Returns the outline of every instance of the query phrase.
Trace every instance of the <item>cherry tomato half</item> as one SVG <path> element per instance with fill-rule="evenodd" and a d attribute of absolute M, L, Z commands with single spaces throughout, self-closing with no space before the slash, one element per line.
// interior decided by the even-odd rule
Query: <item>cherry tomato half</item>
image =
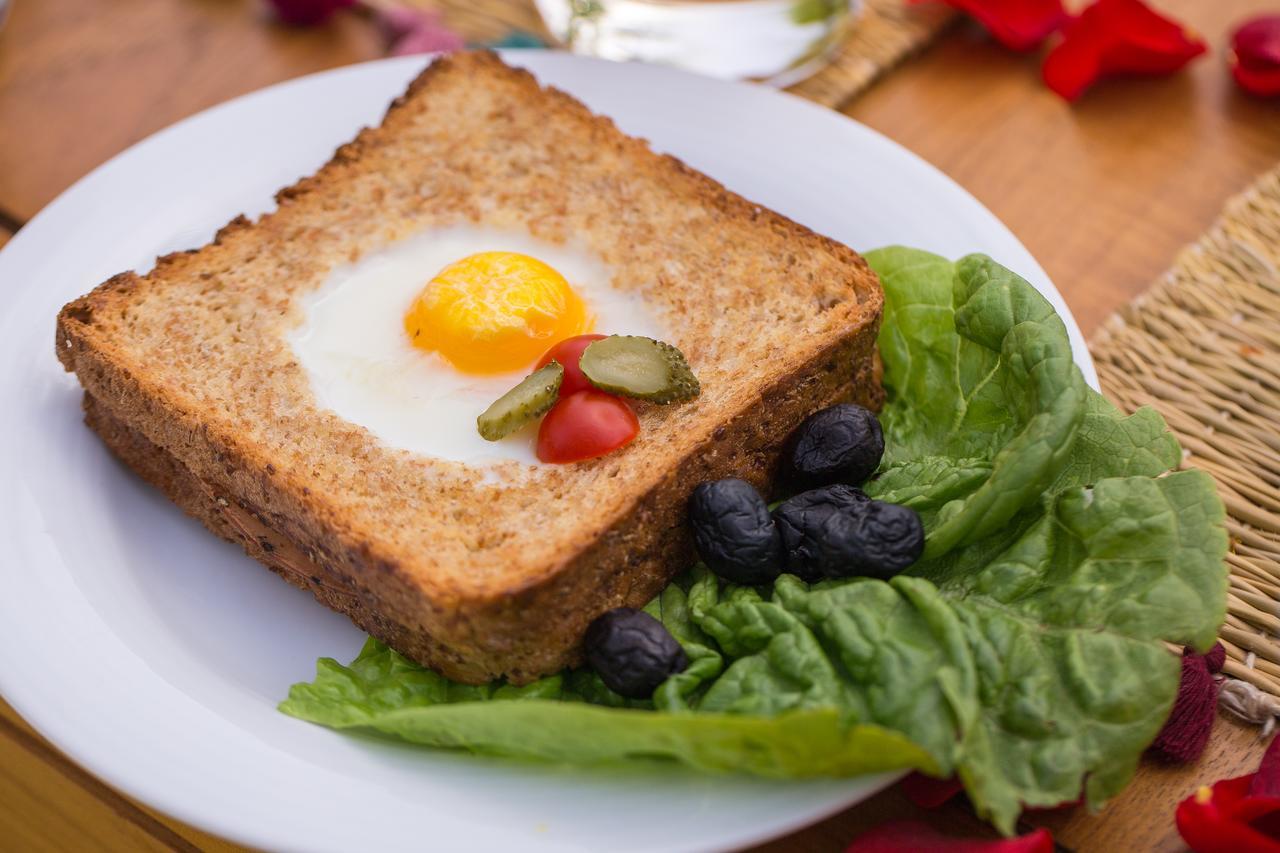
<path fill-rule="evenodd" d="M 623 399 L 610 394 L 592 389 L 577 392 L 561 398 L 545 416 L 540 426 L 536 450 L 539 460 L 546 463 L 567 463 L 595 458 L 606 454 L 629 443 L 639 432 L 639 422 L 633 410 Z"/>
<path fill-rule="evenodd" d="M 553 359 L 560 363 L 565 370 L 559 393 L 561 399 L 580 391 L 594 388 L 580 369 L 580 362 L 583 352 L 590 343 L 603 339 L 606 335 L 594 334 L 585 334 L 562 340 L 550 348 L 538 361 L 535 369 L 544 367 Z"/>

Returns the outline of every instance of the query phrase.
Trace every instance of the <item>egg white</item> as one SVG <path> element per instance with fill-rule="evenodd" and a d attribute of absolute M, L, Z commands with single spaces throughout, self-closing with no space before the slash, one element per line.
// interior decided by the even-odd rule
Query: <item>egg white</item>
<path fill-rule="evenodd" d="M 534 450 L 536 431 L 529 428 L 498 442 L 485 441 L 477 432 L 476 419 L 490 404 L 520 381 L 533 367 L 501 375 L 477 376 L 460 373 L 436 354 L 413 347 L 404 329 L 404 316 L 425 284 L 447 265 L 472 254 L 489 251 L 519 252 L 537 258 L 560 272 L 586 304 L 597 333 L 642 335 L 662 339 L 666 337 L 657 312 L 636 293 L 625 293 L 612 287 L 612 271 L 597 257 L 581 248 L 537 240 L 526 233 L 472 226 L 455 226 L 423 232 L 332 270 L 325 282 L 303 300 L 303 322 L 289 334 L 289 342 L 309 380 L 318 404 L 350 422 L 366 428 L 387 445 L 430 457 L 485 466 L 505 459 L 538 464 Z"/>

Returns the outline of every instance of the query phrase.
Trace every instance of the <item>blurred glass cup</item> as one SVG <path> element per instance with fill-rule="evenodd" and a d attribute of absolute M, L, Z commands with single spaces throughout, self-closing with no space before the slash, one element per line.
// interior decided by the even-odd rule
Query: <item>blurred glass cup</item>
<path fill-rule="evenodd" d="M 766 81 L 775 85 L 789 85 L 820 69 L 862 6 L 862 0 L 534 0 L 550 32 L 573 52 L 614 60 L 635 60 L 666 64 L 717 77 Z"/>

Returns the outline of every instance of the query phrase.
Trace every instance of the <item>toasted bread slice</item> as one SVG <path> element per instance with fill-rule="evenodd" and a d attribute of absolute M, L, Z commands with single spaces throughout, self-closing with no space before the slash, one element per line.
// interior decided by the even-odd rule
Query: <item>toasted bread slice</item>
<path fill-rule="evenodd" d="M 57 354 L 86 388 L 87 421 L 122 459 L 201 521 L 404 654 L 463 682 L 526 681 L 575 662 L 585 625 L 609 607 L 642 605 L 693 559 L 684 506 L 695 484 L 733 474 L 766 486 L 787 433 L 812 411 L 840 398 L 879 403 L 872 361 L 883 296 L 876 280 L 857 253 L 742 198 L 670 157 L 658 155 L 573 99 L 486 53 L 464 53 L 435 61 L 390 108 L 381 126 L 363 131 L 316 174 L 277 194 L 278 209 L 254 222 L 238 217 L 202 249 L 162 257 L 146 276 L 123 272 L 64 308 L 58 317 Z M 549 242 L 577 241 L 599 255 L 614 273 L 612 285 L 656 306 L 702 382 L 702 396 L 687 405 L 642 407 L 640 437 L 620 451 L 587 463 L 514 467 L 509 476 L 399 450 L 317 404 L 287 337 L 303 320 L 301 301 L 323 283 L 331 269 L 406 237 L 462 222 L 522 230 Z"/>

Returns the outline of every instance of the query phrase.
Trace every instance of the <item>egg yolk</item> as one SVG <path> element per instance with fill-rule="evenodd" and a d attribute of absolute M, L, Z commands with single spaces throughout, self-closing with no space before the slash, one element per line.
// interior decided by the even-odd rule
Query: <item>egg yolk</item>
<path fill-rule="evenodd" d="M 484 252 L 468 256 L 442 269 L 418 294 L 404 319 L 404 327 L 414 346 L 440 355 L 459 371 L 472 374 L 504 373 L 529 367 L 552 343 L 589 331 L 592 324 L 583 301 L 559 272 L 531 256 L 510 252 Z"/>

